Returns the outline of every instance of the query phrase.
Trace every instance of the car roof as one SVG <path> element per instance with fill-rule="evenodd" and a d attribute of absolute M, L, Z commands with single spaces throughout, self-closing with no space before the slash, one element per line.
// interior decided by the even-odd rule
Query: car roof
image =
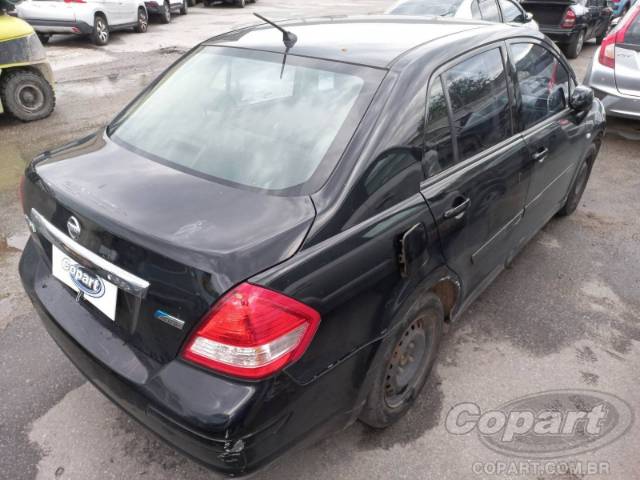
<path fill-rule="evenodd" d="M 381 68 L 387 68 L 399 57 L 416 47 L 443 37 L 450 37 L 454 43 L 456 35 L 461 35 L 472 30 L 483 30 L 510 29 L 501 24 L 472 20 L 466 20 L 437 17 L 422 17 L 386 15 L 369 15 L 365 16 L 335 17 L 325 17 L 297 20 L 277 21 L 279 25 L 295 34 L 298 39 L 290 54 L 358 64 Z M 261 24 L 226 33 L 208 40 L 203 44 L 269 51 L 284 52 L 284 47 L 281 32 L 269 25 Z"/>

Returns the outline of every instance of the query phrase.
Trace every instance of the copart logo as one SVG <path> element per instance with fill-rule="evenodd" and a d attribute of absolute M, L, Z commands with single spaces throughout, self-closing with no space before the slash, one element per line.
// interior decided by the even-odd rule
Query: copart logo
<path fill-rule="evenodd" d="M 65 258 L 62 261 L 62 266 L 63 270 L 67 271 L 73 283 L 85 294 L 95 298 L 99 298 L 103 296 L 105 292 L 105 287 L 103 281 L 91 271 L 80 265 L 72 263 L 69 259 Z"/>
<path fill-rule="evenodd" d="M 529 395 L 506 403 L 493 410 L 482 411 L 477 404 L 469 402 L 456 405 L 449 412 L 446 419 L 446 428 L 451 434 L 462 435 L 469 434 L 475 431 L 485 446 L 503 455 L 530 458 L 555 458 L 574 455 L 598 449 L 615 441 L 628 431 L 634 421 L 633 412 L 628 403 L 617 397 L 606 393 L 589 390 L 556 390 Z"/>

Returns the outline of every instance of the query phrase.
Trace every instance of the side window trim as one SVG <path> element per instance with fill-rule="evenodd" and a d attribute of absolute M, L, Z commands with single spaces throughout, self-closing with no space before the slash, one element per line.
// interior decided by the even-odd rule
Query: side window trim
<path fill-rule="evenodd" d="M 518 83 L 516 66 L 512 55 L 510 46 L 516 44 L 528 43 L 540 46 L 546 50 L 564 67 L 568 74 L 569 82 L 569 98 L 571 95 L 573 84 L 578 85 L 575 77 L 575 73 L 561 57 L 541 39 L 530 37 L 517 37 L 506 40 L 506 54 L 508 59 L 509 67 L 513 76 L 512 82 Z M 569 99 L 567 99 L 567 104 L 563 110 L 525 129 L 521 125 L 519 120 L 516 122 L 518 127 L 514 130 L 514 134 L 525 134 L 549 124 L 570 112 Z M 515 109 L 517 104 L 522 102 L 521 93 L 518 85 L 514 85 L 517 94 L 517 98 L 514 97 L 513 109 Z M 513 111 L 514 120 L 519 117 Z"/>

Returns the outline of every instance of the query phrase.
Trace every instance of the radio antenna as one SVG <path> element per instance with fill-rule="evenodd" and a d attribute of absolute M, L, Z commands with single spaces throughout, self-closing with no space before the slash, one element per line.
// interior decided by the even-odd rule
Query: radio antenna
<path fill-rule="evenodd" d="M 277 29 L 282 32 L 283 36 L 283 42 L 286 48 L 284 54 L 280 77 L 282 78 L 286 62 L 287 56 L 290 50 L 296 43 L 298 39 L 296 35 L 290 31 L 286 30 L 274 22 L 261 15 L 257 13 L 254 13 L 255 16 Z"/>

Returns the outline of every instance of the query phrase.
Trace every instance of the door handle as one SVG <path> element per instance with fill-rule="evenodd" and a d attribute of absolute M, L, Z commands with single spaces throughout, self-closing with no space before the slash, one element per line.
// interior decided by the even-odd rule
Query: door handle
<path fill-rule="evenodd" d="M 466 211 L 469 206 L 471 202 L 470 198 L 459 197 L 458 201 L 462 200 L 459 204 L 449 209 L 444 212 L 444 219 L 448 219 L 456 217 Z"/>
<path fill-rule="evenodd" d="M 539 150 L 532 155 L 533 160 L 537 161 L 540 163 L 544 162 L 546 158 L 549 151 L 547 147 L 541 147 Z"/>

